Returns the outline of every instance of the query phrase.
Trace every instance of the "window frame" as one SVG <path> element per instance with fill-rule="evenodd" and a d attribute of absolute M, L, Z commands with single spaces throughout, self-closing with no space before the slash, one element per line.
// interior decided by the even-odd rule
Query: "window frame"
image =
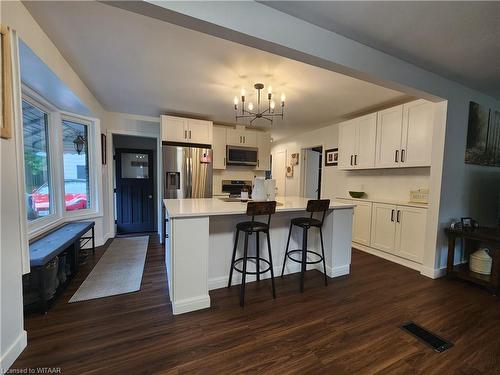
<path fill-rule="evenodd" d="M 49 151 L 48 155 L 49 165 L 50 187 L 49 192 L 53 211 L 50 215 L 30 221 L 25 217 L 29 239 L 36 237 L 65 222 L 101 217 L 103 216 L 102 203 L 102 173 L 100 139 L 100 123 L 99 119 L 60 110 L 23 83 L 21 99 L 38 108 L 48 114 L 48 145 Z M 91 203 L 89 208 L 73 211 L 66 211 L 65 207 L 63 146 L 62 129 L 62 122 L 64 118 L 87 126 L 88 135 L 89 191 L 91 198 Z M 23 170 L 25 165 L 24 154 L 24 137 L 22 137 L 21 157 Z M 22 182 L 26 187 L 25 175 Z"/>

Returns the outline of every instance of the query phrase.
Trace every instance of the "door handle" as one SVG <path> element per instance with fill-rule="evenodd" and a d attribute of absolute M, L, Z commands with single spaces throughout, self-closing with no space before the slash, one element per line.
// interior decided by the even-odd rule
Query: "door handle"
<path fill-rule="evenodd" d="M 394 222 L 394 215 L 395 211 L 393 208 L 391 211 L 391 222 Z"/>
<path fill-rule="evenodd" d="M 149 194 L 148 199 L 152 199 L 153 198 L 151 194 L 150 196 Z"/>
<path fill-rule="evenodd" d="M 399 157 L 399 150 L 396 150 L 395 153 L 395 161 L 397 164 Z"/>
<path fill-rule="evenodd" d="M 401 162 L 404 162 L 405 160 L 405 151 L 403 148 L 401 151 Z"/>
<path fill-rule="evenodd" d="M 400 210 L 397 210 L 396 220 L 398 224 L 399 222 L 400 224 Z"/>

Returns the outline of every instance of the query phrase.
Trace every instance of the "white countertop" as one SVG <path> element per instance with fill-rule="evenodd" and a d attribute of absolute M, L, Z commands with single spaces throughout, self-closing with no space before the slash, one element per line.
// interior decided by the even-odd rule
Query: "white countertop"
<path fill-rule="evenodd" d="M 349 196 L 344 196 L 346 197 L 338 197 L 335 199 L 354 201 L 352 202 L 361 201 L 388 204 L 403 206 L 413 207 L 420 208 L 428 208 L 428 204 L 416 203 L 415 202 L 403 201 L 394 200 L 381 198 L 382 199 L 369 198 L 371 197 L 365 198 L 353 198 Z"/>
<path fill-rule="evenodd" d="M 246 202 L 225 202 L 222 197 L 215 197 L 211 198 L 175 199 L 164 199 L 163 202 L 165 207 L 168 211 L 171 218 L 182 217 L 219 216 L 217 215 L 232 215 L 245 214 L 247 205 Z M 276 202 L 283 204 L 276 207 L 276 212 L 281 212 L 304 211 L 307 205 L 309 199 L 300 197 L 293 196 L 291 197 L 276 197 Z M 331 199 L 330 209 L 346 209 L 353 208 L 355 204 L 338 203 Z"/>

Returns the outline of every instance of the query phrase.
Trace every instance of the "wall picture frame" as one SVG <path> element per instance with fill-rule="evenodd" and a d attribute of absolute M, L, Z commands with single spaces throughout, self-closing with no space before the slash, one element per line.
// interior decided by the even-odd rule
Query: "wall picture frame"
<path fill-rule="evenodd" d="M 291 156 L 291 165 L 295 165 L 294 166 L 299 164 L 299 153 L 292 153 Z"/>
<path fill-rule="evenodd" d="M 13 120 L 13 101 L 12 84 L 13 76 L 12 78 L 10 28 L 0 24 L 0 87 L 1 91 L 0 96 L 0 105 L 1 109 L 0 120 L 0 138 L 9 139 L 12 137 Z"/>
<path fill-rule="evenodd" d="M 107 161 L 107 150 L 106 135 L 102 133 L 101 134 L 101 153 L 102 165 L 106 165 Z"/>
<path fill-rule="evenodd" d="M 331 148 L 333 149 L 329 149 L 325 150 L 325 166 L 338 166 L 338 148 Z"/>

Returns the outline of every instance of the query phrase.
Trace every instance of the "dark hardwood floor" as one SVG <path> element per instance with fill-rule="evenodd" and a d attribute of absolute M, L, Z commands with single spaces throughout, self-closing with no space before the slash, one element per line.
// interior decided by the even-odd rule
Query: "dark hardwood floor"
<path fill-rule="evenodd" d="M 151 236 L 141 291 L 130 294 L 71 304 L 67 303 L 105 249 L 99 248 L 95 257 L 88 262 L 46 316 L 31 314 L 26 317 L 25 329 L 28 333 L 28 347 L 12 367 L 60 367 L 63 374 L 232 374 L 236 373 L 365 374 L 500 374 L 500 300 L 481 289 L 463 282 L 429 279 L 412 270 L 355 250 L 353 254 L 351 276 L 331 279 L 328 287 L 324 287 L 322 274 L 316 271 L 307 272 L 305 293 L 299 293 L 297 274 L 277 279 L 277 300 L 272 300 L 269 280 L 248 284 L 245 309 L 241 309 L 238 303 L 239 287 L 211 291 L 212 305 L 210 309 L 177 316 L 172 315 L 167 290 L 163 251 L 156 236 Z M 398 328 L 405 320 L 412 320 L 452 341 L 456 346 L 438 354 Z"/>

